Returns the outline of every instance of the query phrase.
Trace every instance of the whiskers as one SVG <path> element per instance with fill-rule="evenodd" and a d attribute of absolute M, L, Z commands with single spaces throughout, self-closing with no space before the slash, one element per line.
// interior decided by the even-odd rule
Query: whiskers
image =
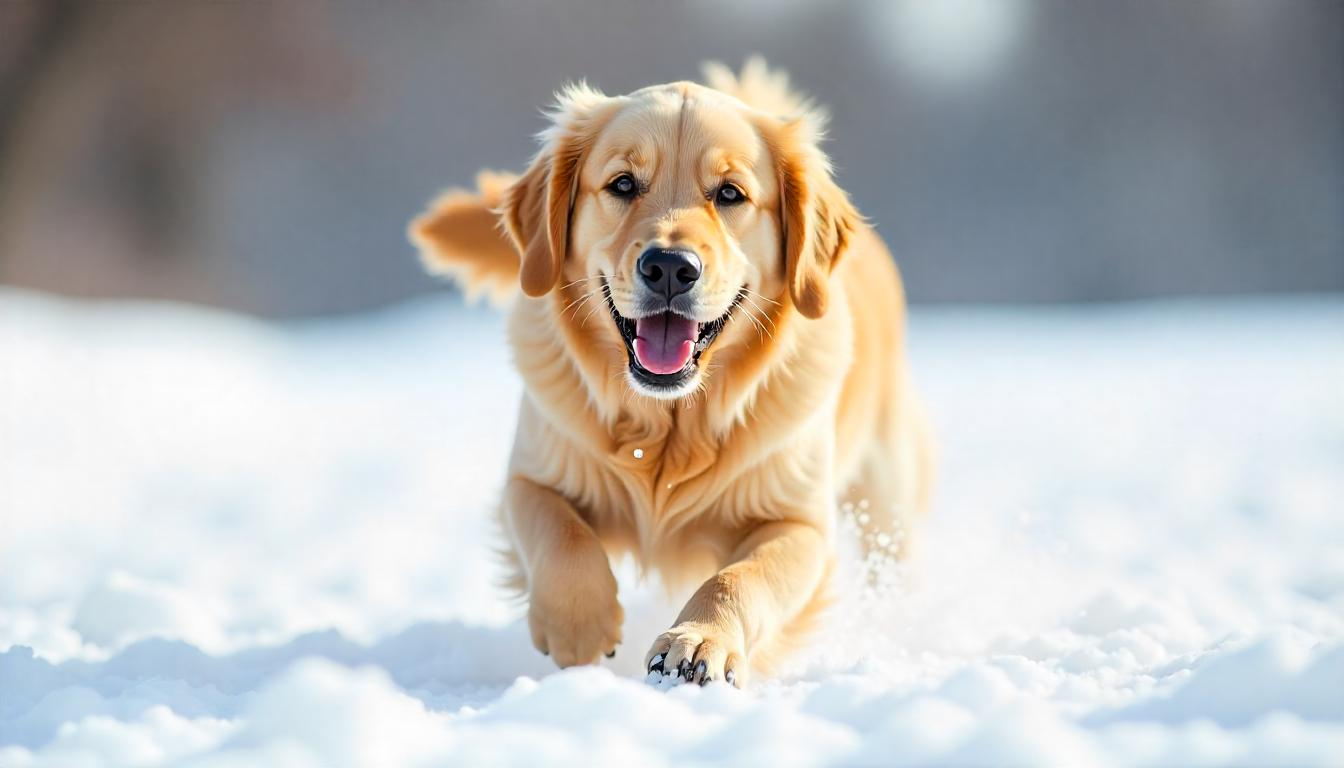
<path fill-rule="evenodd" d="M 781 306 L 779 302 L 769 298 L 744 286 L 741 290 L 743 294 L 759 299 L 773 306 L 777 307 Z"/>
<path fill-rule="evenodd" d="M 598 292 L 602 293 L 604 301 L 592 307 L 581 322 L 579 327 L 585 328 L 588 321 L 598 310 L 606 307 L 606 302 L 610 300 L 611 296 L 609 284 L 604 282 L 598 289 L 590 293 L 590 295 Z"/>
<path fill-rule="evenodd" d="M 593 276 L 581 278 L 567 283 L 559 288 L 559 290 L 563 291 L 576 285 L 588 283 L 601 280 L 605 275 L 599 274 Z"/>
<path fill-rule="evenodd" d="M 758 331 L 758 340 L 763 341 L 767 335 L 773 342 L 775 338 L 773 332 L 776 326 L 769 312 L 756 301 L 759 300 L 778 307 L 779 303 L 743 286 L 739 295 L 740 301 L 735 304 L 741 307 L 745 315 L 756 327 Z M 747 302 L 750 306 L 744 305 L 741 301 Z"/>
<path fill-rule="evenodd" d="M 605 298 L 610 296 L 608 284 L 604 281 L 602 274 L 590 277 L 583 278 L 570 282 L 560 288 L 561 292 L 577 285 L 582 285 L 587 289 L 578 297 L 569 302 L 561 311 L 562 318 L 568 315 L 574 316 L 600 294 Z M 601 302 L 591 308 L 583 321 L 585 325 L 588 319 L 601 306 Z M 597 286 L 589 288 L 589 284 L 595 281 L 600 281 Z"/>

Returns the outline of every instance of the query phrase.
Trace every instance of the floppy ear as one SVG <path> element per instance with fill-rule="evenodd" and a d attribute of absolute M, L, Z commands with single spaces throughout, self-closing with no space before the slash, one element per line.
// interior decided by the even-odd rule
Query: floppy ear
<path fill-rule="evenodd" d="M 829 161 L 818 145 L 821 118 L 815 114 L 808 114 L 783 124 L 774 143 L 780 186 L 780 201 L 788 284 L 791 300 L 800 313 L 813 320 L 820 317 L 826 312 L 830 275 L 847 248 L 862 218 L 833 179 Z"/>
<path fill-rule="evenodd" d="M 526 171 L 505 193 L 501 211 L 505 228 L 521 256 L 520 283 L 525 294 L 535 297 L 547 294 L 558 282 L 567 252 L 570 219 L 577 191 L 580 164 L 610 109 L 604 108 L 616 101 L 581 83 L 567 88 L 558 94 L 556 107 L 551 114 L 553 126 L 542 134 L 543 147 Z"/>
<path fill-rule="evenodd" d="M 520 256 L 520 283 L 525 294 L 532 296 L 541 296 L 548 292 L 558 280 L 567 230 L 568 204 L 565 205 L 565 225 L 558 231 L 553 232 L 548 211 L 549 189 L 552 163 L 548 154 L 543 153 L 534 159 L 530 167 L 506 193 L 502 210 L 505 227 Z M 552 239 L 558 243 L 558 248 L 552 246 Z"/>

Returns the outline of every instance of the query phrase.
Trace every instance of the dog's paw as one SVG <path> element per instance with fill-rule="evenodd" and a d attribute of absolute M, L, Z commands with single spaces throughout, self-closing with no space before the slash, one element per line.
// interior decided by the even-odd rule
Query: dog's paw
<path fill-rule="evenodd" d="M 538 578 L 530 593 L 528 622 L 534 646 L 542 653 L 550 655 L 557 665 L 563 668 L 596 663 L 601 656 L 612 657 L 621 640 L 623 610 L 617 599 L 617 583 L 604 560 L 602 570 L 589 576 L 576 576 L 572 570 L 562 578 Z"/>
<path fill-rule="evenodd" d="M 661 634 L 654 642 L 646 658 L 646 667 L 654 682 L 664 682 L 658 677 L 678 679 L 682 682 L 702 685 L 721 680 L 737 687 L 743 687 L 747 671 L 746 658 L 742 641 L 735 634 L 709 624 L 694 622 L 684 622 Z"/>

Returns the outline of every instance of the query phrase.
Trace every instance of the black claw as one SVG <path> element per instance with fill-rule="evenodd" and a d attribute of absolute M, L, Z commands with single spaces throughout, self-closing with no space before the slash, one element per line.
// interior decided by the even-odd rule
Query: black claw
<path fill-rule="evenodd" d="M 664 654 L 658 654 L 653 657 L 650 663 L 648 670 L 649 673 L 657 672 L 661 673 L 664 672 L 664 668 L 663 664 L 665 656 Z"/>
<path fill-rule="evenodd" d="M 703 685 L 707 676 L 707 665 L 706 661 L 702 660 L 695 666 L 694 676 L 700 680 L 700 684 Z"/>
<path fill-rule="evenodd" d="M 733 670 L 728 670 L 725 674 L 725 681 L 730 685 L 735 686 L 735 674 Z"/>
<path fill-rule="evenodd" d="M 689 682 L 692 678 L 693 673 L 690 662 L 689 660 L 683 659 L 678 666 L 677 670 L 679 675 L 685 680 Z"/>
<path fill-rule="evenodd" d="M 612 650 L 608 652 L 605 654 L 607 658 L 612 658 L 616 655 L 616 651 L 617 650 L 613 649 Z"/>

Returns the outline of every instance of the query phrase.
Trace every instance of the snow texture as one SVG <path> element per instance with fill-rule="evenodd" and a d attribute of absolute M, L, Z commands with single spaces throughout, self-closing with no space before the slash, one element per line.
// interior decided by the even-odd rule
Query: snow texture
<path fill-rule="evenodd" d="M 913 367 L 937 426 L 942 455 L 939 490 L 917 566 L 885 569 L 875 589 L 849 553 L 839 578 L 846 594 L 815 645 L 779 679 L 747 689 L 647 686 L 640 665 L 648 643 L 676 614 L 676 601 L 620 563 L 626 644 L 603 666 L 558 672 L 530 647 L 518 608 L 494 591 L 492 508 L 500 488 L 520 386 L 510 370 L 499 317 L 442 298 L 369 315 L 280 326 L 173 305 L 89 304 L 0 290 L 0 766 L 729 765 L 1242 765 L 1339 765 L 1344 745 L 1344 304 L 1338 299 L 1156 303 L 1104 308 L 920 310 L 911 320 Z M 840 511 L 846 553 L 858 551 L 845 517 Z"/>

